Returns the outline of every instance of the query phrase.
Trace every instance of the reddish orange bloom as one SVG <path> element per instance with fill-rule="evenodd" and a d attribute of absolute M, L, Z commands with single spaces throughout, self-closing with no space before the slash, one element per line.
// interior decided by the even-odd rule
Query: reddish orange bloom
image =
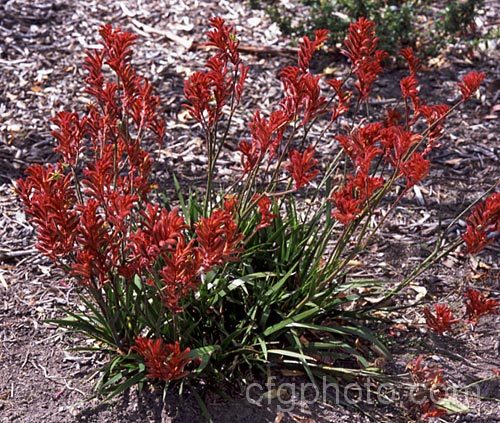
<path fill-rule="evenodd" d="M 454 318 L 453 314 L 449 306 L 445 304 L 434 304 L 434 314 L 429 307 L 425 307 L 423 311 L 426 321 L 427 326 L 436 332 L 440 334 L 450 330 L 452 324 L 457 322 L 458 320 Z"/>
<path fill-rule="evenodd" d="M 278 215 L 271 212 L 272 203 L 268 196 L 264 195 L 258 199 L 257 204 L 261 217 L 260 222 L 256 228 L 257 231 L 264 228 L 270 226 L 272 222 Z"/>
<path fill-rule="evenodd" d="M 344 81 L 340 79 L 331 79 L 326 81 L 329 86 L 333 88 L 337 97 L 337 103 L 333 106 L 332 111 L 332 115 L 331 120 L 334 121 L 340 116 L 346 113 L 349 109 L 349 101 L 351 96 L 351 92 L 343 90 Z"/>
<path fill-rule="evenodd" d="M 222 265 L 229 261 L 238 261 L 237 255 L 241 252 L 239 245 L 243 237 L 231 213 L 226 210 L 220 209 L 215 209 L 209 217 L 201 218 L 196 224 L 196 231 L 198 245 L 198 249 L 202 266 L 206 271 L 210 270 L 212 267 Z"/>
<path fill-rule="evenodd" d="M 420 68 L 420 62 L 418 58 L 416 57 L 412 48 L 405 48 L 400 51 L 400 52 L 407 62 L 410 71 L 410 75 L 411 75 L 415 76 L 418 71 Z"/>
<path fill-rule="evenodd" d="M 466 302 L 466 314 L 470 322 L 477 323 L 482 316 L 489 314 L 496 314 L 500 305 L 500 302 L 494 299 L 490 299 L 485 297 L 479 290 L 473 289 L 468 289 L 465 294 Z"/>
<path fill-rule="evenodd" d="M 427 121 L 429 128 L 429 132 L 428 136 L 429 140 L 428 144 L 424 152 L 425 155 L 432 149 L 437 139 L 443 135 L 445 119 L 450 109 L 448 105 L 442 104 L 435 105 L 420 105 L 419 111 Z"/>
<path fill-rule="evenodd" d="M 87 119 L 86 117 L 80 119 L 77 113 L 62 111 L 57 114 L 51 121 L 58 126 L 59 130 L 53 131 L 52 134 L 57 140 L 58 144 L 54 149 L 54 151 L 60 153 L 64 159 L 65 163 L 71 166 L 75 166 L 82 147 L 82 141 L 86 131 L 85 127 Z"/>
<path fill-rule="evenodd" d="M 360 94 L 360 100 L 366 100 L 370 92 L 372 85 L 382 70 L 382 62 L 387 56 L 387 52 L 380 50 L 376 50 L 378 39 L 375 34 L 375 23 L 364 18 L 361 18 L 357 21 L 350 24 L 342 53 L 348 57 L 352 63 L 354 72 L 359 80 L 355 84 Z"/>
<path fill-rule="evenodd" d="M 458 83 L 458 87 L 461 93 L 462 97 L 464 101 L 470 98 L 479 88 L 486 76 L 484 72 L 471 71 L 464 76 L 462 80 Z"/>
<path fill-rule="evenodd" d="M 336 209 L 332 214 L 335 218 L 345 225 L 350 223 L 357 218 L 374 192 L 384 184 L 384 179 L 376 177 L 370 177 L 366 171 L 361 171 L 354 177 L 350 176 L 347 184 L 343 187 L 334 193 L 330 199 L 335 205 Z"/>
<path fill-rule="evenodd" d="M 315 36 L 313 40 L 311 40 L 306 36 L 302 38 L 300 46 L 298 55 L 299 61 L 298 61 L 300 69 L 304 72 L 307 72 L 309 68 L 310 62 L 315 51 L 321 48 L 321 46 L 328 40 L 329 31 L 324 29 L 320 29 L 315 31 Z"/>
<path fill-rule="evenodd" d="M 319 172 L 315 167 L 318 161 L 314 157 L 315 152 L 314 147 L 310 146 L 302 153 L 296 150 L 292 150 L 289 155 L 290 160 L 286 168 L 295 182 L 295 188 L 298 189 L 310 183 L 316 176 Z"/>
<path fill-rule="evenodd" d="M 135 340 L 135 344 L 131 349 L 137 352 L 144 360 L 146 366 L 147 376 L 152 379 L 158 379 L 169 382 L 185 377 L 189 372 L 185 370 L 185 366 L 189 364 L 192 360 L 189 356 L 190 348 L 181 351 L 178 340 L 173 344 L 166 344 L 161 338 L 153 339 L 143 337 L 139 337 Z"/>
<path fill-rule="evenodd" d="M 421 103 L 418 94 L 418 82 L 414 74 L 404 78 L 400 81 L 400 85 L 403 97 L 406 101 L 407 98 L 411 99 L 415 112 L 419 111 Z"/>
<path fill-rule="evenodd" d="M 371 123 L 362 127 L 356 128 L 348 135 L 339 135 L 335 138 L 342 146 L 345 152 L 349 157 L 353 163 L 360 172 L 368 172 L 368 171 L 373 160 L 382 151 L 374 144 L 379 140 L 383 126 L 381 123 Z"/>
<path fill-rule="evenodd" d="M 245 141 L 241 142 L 239 147 L 242 154 L 241 160 L 245 172 L 249 172 L 262 161 L 265 155 L 268 154 L 270 159 L 272 159 L 282 139 L 285 128 L 289 121 L 289 117 L 281 109 L 271 113 L 269 119 L 263 118 L 259 110 L 255 112 L 252 120 L 249 125 L 250 132 L 252 136 L 251 141 Z"/>
<path fill-rule="evenodd" d="M 218 55 L 225 61 L 230 60 L 233 64 L 238 65 L 240 61 L 239 53 L 238 51 L 239 41 L 233 26 L 227 25 L 223 19 L 219 17 L 210 18 L 210 23 L 213 28 L 207 34 L 209 41 L 207 44 L 215 47 L 219 50 Z"/>
<path fill-rule="evenodd" d="M 500 193 L 494 193 L 484 201 L 476 205 L 469 217 L 467 219 L 467 226 L 466 231 L 462 236 L 467 246 L 467 252 L 471 254 L 475 254 L 480 252 L 489 244 L 493 241 L 500 231 Z"/>
<path fill-rule="evenodd" d="M 446 396 L 446 385 L 443 376 L 443 370 L 438 367 L 428 366 L 423 363 L 424 356 L 420 355 L 407 364 L 407 368 L 415 383 L 419 384 L 420 389 L 418 392 L 418 397 L 413 397 L 417 402 L 422 419 L 444 415 L 446 411 L 436 406 L 435 403 Z"/>
<path fill-rule="evenodd" d="M 56 166 L 50 165 L 45 167 L 40 165 L 32 165 L 26 171 L 27 176 L 26 180 L 18 179 L 17 184 L 17 191 L 24 205 L 27 214 L 38 227 L 38 241 L 36 245 L 40 252 L 55 261 L 69 254 L 73 250 L 76 234 L 76 229 L 79 219 L 74 207 L 76 201 L 72 186 L 72 178 L 70 173 L 64 174 L 62 166 Z"/>
<path fill-rule="evenodd" d="M 411 157 L 400 165 L 400 169 L 402 173 L 406 178 L 406 185 L 408 189 L 420 182 L 424 177 L 428 175 L 430 167 L 430 162 L 423 157 L 421 153 L 413 153 Z"/>
<path fill-rule="evenodd" d="M 198 286 L 199 281 L 200 261 L 198 252 L 193 246 L 195 242 L 191 242 L 186 245 L 185 241 L 182 239 L 177 242 L 175 250 L 165 260 L 165 265 L 160 273 L 162 279 L 161 296 L 166 306 L 174 313 L 183 311 L 179 304 L 182 299 Z"/>

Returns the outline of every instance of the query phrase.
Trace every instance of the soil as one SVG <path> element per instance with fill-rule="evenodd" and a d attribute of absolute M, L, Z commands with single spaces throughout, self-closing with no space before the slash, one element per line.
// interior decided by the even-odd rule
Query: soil
<path fill-rule="evenodd" d="M 135 64 L 150 78 L 161 95 L 163 111 L 169 124 L 165 147 L 157 152 L 157 172 L 162 185 L 171 187 L 173 169 L 189 186 L 203 180 L 205 162 L 199 130 L 188 123 L 181 107 L 183 78 L 203 65 L 208 53 L 198 49 L 188 50 L 161 31 L 170 31 L 186 40 L 203 41 L 208 16 L 221 16 L 235 24 L 244 45 L 271 46 L 284 54 L 243 54 L 243 58 L 251 67 L 248 100 L 242 113 L 236 116 L 235 134 L 242 131 L 254 107 L 271 107 L 266 101 L 279 95 L 278 69 L 295 61 L 286 48 L 292 44 L 262 10 L 252 10 L 247 3 L 197 0 L 171 1 L 43 1 L 13 0 L 0 2 L 0 308 L 0 422 L 45 423 L 74 422 L 201 422 L 205 420 L 194 396 L 188 393 L 180 398 L 170 392 L 165 399 L 151 388 L 139 394 L 134 389 L 106 404 L 90 396 L 97 377 L 95 370 L 104 357 L 72 350 L 86 341 L 60 330 L 45 320 L 61 316 L 61 306 L 75 306 L 75 289 L 34 249 L 35 231 L 27 221 L 13 190 L 14 182 L 29 164 L 55 161 L 49 119 L 60 108 L 83 109 L 86 99 L 82 91 L 82 61 L 85 50 L 97 47 L 97 28 L 106 21 L 138 33 Z M 423 96 L 449 103 L 456 95 L 454 81 L 471 69 L 487 72 L 486 88 L 449 120 L 440 148 L 433 151 L 431 175 L 407 196 L 370 246 L 368 254 L 360 257 L 353 275 L 378 274 L 387 279 L 400 280 L 429 252 L 440 228 L 499 180 L 498 104 L 499 56 L 492 46 L 477 50 L 451 49 L 422 72 Z M 452 335 L 438 336 L 426 331 L 421 304 L 447 299 L 458 315 L 463 315 L 462 294 L 466 286 L 477 287 L 494 297 L 500 295 L 499 245 L 493 244 L 478 256 L 470 258 L 461 251 L 454 252 L 439 265 L 426 272 L 399 297 L 402 304 L 415 306 L 387 312 L 384 319 L 392 321 L 376 327 L 394 354 L 393 360 L 384 364 L 386 373 L 395 376 L 407 374 L 406 364 L 420 353 L 444 369 L 448 385 L 458 389 L 474 384 L 476 395 L 459 392 L 458 398 L 469 406 L 466 412 L 443 417 L 444 422 L 500 422 L 499 378 L 495 376 L 499 358 L 498 316 L 485 317 L 473 330 L 463 322 Z M 406 422 L 415 419 L 409 408 L 377 404 L 337 405 L 317 402 L 280 411 L 276 400 L 254 406 L 240 396 L 230 394 L 230 400 L 207 396 L 205 400 L 214 422 Z M 399 96 L 398 81 L 405 72 L 394 67 L 376 84 L 374 108 Z M 229 148 L 222 158 L 226 168 L 219 172 L 220 181 L 230 179 L 239 168 L 239 154 Z M 482 18 L 485 26 L 498 21 L 498 4 L 486 1 Z M 346 63 L 325 57 L 326 67 L 345 73 Z M 325 157 L 332 156 L 335 142 L 329 137 L 320 150 Z M 454 229 L 455 235 L 465 228 L 462 219 Z M 233 148 L 240 139 L 233 134 Z"/>

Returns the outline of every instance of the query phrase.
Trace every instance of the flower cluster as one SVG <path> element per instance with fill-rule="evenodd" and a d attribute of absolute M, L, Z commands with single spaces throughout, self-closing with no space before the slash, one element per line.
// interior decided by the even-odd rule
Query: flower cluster
<path fill-rule="evenodd" d="M 226 25 L 222 17 L 211 18 L 210 22 L 213 28 L 208 33 L 209 45 L 217 49 L 217 53 L 208 60 L 206 64 L 207 71 L 198 71 L 194 73 L 185 81 L 184 92 L 187 102 L 186 107 L 193 118 L 201 124 L 206 131 L 210 132 L 214 130 L 217 122 L 222 118 L 224 107 L 230 103 L 233 111 L 239 103 L 243 90 L 244 83 L 248 73 L 248 67 L 242 64 L 238 50 L 239 42 L 233 27 Z"/>
<path fill-rule="evenodd" d="M 452 324 L 457 322 L 458 320 L 454 318 L 452 311 L 448 305 L 444 304 L 434 304 L 434 314 L 429 307 L 425 307 L 423 311 L 425 318 L 427 326 L 436 332 L 440 334 L 450 330 Z"/>
<path fill-rule="evenodd" d="M 190 349 L 181 350 L 179 343 L 169 344 L 166 343 L 160 338 L 153 339 L 149 338 L 139 337 L 135 340 L 135 344 L 131 349 L 139 354 L 143 359 L 145 363 L 148 378 L 159 379 L 168 382 L 183 378 L 189 373 L 184 369 L 192 360 L 189 356 Z"/>
<path fill-rule="evenodd" d="M 466 230 L 462 237 L 466 244 L 468 253 L 473 254 L 479 253 L 489 244 L 493 242 L 500 232 L 500 193 L 494 193 L 485 200 L 477 205 L 467 219 L 467 225 Z"/>
<path fill-rule="evenodd" d="M 418 403 L 422 419 L 441 416 L 447 414 L 445 409 L 437 407 L 435 403 L 446 396 L 446 385 L 444 381 L 442 368 L 426 365 L 423 356 L 420 355 L 406 365 L 414 381 L 420 388 L 415 395 L 414 399 Z"/>
<path fill-rule="evenodd" d="M 465 294 L 466 300 L 466 314 L 470 322 L 477 323 L 481 317 L 488 314 L 492 314 L 497 313 L 500 306 L 500 302 L 493 299 L 487 298 L 479 291 L 475 289 L 468 289 Z"/>

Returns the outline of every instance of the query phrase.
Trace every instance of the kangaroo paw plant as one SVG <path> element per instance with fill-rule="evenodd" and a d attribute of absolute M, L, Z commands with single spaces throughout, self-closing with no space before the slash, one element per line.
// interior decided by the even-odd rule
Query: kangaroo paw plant
<path fill-rule="evenodd" d="M 410 71 L 400 82 L 401 102 L 382 113 L 369 114 L 370 90 L 381 72 L 386 53 L 378 49 L 374 23 L 362 18 L 351 25 L 342 51 L 350 62 L 350 71 L 344 78 L 328 79 L 309 70 L 310 61 L 329 36 L 325 29 L 301 40 L 297 63 L 281 70 L 282 95 L 269 110 L 256 110 L 248 118 L 247 132 L 238 135 L 241 166 L 229 186 L 222 186 L 218 170 L 229 139 L 234 138 L 233 117 L 240 111 L 249 67 L 243 63 L 235 30 L 219 18 L 213 18 L 207 40 L 213 54 L 207 61 L 205 70 L 193 73 L 184 83 L 186 107 L 195 125 L 192 130 L 204 133 L 206 160 L 206 187 L 185 193 L 175 177 L 169 191 L 153 183 L 151 145 L 164 142 L 166 128 L 151 83 L 136 72 L 131 60 L 134 35 L 108 25 L 101 27 L 102 48 L 86 54 L 86 90 L 92 99 L 84 114 L 60 112 L 55 117 L 58 163 L 28 167 L 26 179 L 17 181 L 17 190 L 29 217 L 38 230 L 38 249 L 66 274 L 80 293 L 80 303 L 56 323 L 92 339 L 87 348 L 104 353 L 108 359 L 97 387 L 100 393 L 113 395 L 149 379 L 194 387 L 202 381 L 237 386 L 259 373 L 287 367 L 300 370 L 314 381 L 318 377 L 352 377 L 377 374 L 376 357 L 390 354 L 382 342 L 369 330 L 378 309 L 436 261 L 465 243 L 470 253 L 477 253 L 489 243 L 500 228 L 500 195 L 494 193 L 476 205 L 463 236 L 441 236 L 432 254 L 402 280 L 389 282 L 351 277 L 350 268 L 403 196 L 429 173 L 429 153 L 438 146 L 447 116 L 475 93 L 486 75 L 475 71 L 466 75 L 458 85 L 460 95 L 453 104 L 430 104 L 419 96 L 418 61 L 411 49 L 402 50 Z M 333 135 L 338 146 L 325 159 L 316 152 Z M 178 193 L 165 201 L 165 191 Z M 366 296 L 381 298 L 376 304 Z M 438 321 L 438 330 L 447 329 Z"/>

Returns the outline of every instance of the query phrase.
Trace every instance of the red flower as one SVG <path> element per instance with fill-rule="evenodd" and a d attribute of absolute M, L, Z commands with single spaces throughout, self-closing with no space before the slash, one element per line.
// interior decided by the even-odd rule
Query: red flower
<path fill-rule="evenodd" d="M 27 214 L 38 227 L 38 237 L 37 248 L 46 256 L 55 261 L 66 256 L 73 250 L 79 218 L 74 208 L 76 200 L 72 186 L 72 174 L 64 174 L 62 166 L 50 166 L 32 165 L 26 170 L 27 176 L 26 180 L 18 179 L 17 184 L 17 192 L 23 203 Z"/>
<path fill-rule="evenodd" d="M 486 76 L 484 72 L 471 71 L 464 76 L 462 80 L 458 83 L 458 87 L 461 93 L 463 101 L 469 99 L 479 88 Z"/>
<path fill-rule="evenodd" d="M 75 232 L 77 233 L 76 241 L 78 245 L 75 262 L 71 267 L 71 274 L 79 278 L 81 283 L 88 285 L 97 280 L 101 285 L 109 282 L 112 271 L 113 264 L 119 264 L 120 259 L 119 250 L 119 246 L 116 242 L 115 233 L 109 229 L 107 224 L 103 218 L 98 201 L 94 199 L 90 199 L 85 204 L 78 207 L 81 214 L 79 224 Z"/>
<path fill-rule="evenodd" d="M 184 240 L 181 239 L 176 245 L 175 250 L 165 260 L 165 265 L 160 274 L 162 278 L 161 296 L 165 304 L 172 312 L 176 313 L 182 311 L 182 309 L 179 304 L 182 299 L 198 286 L 199 281 L 200 261 L 198 252 L 193 246 L 193 241 L 186 245 Z"/>
<path fill-rule="evenodd" d="M 192 360 L 189 356 L 190 348 L 181 351 L 178 340 L 173 344 L 166 344 L 161 338 L 153 339 L 143 337 L 139 337 L 135 339 L 135 344 L 131 349 L 137 352 L 144 360 L 148 377 L 154 379 L 159 379 L 167 382 L 183 378 L 189 373 L 185 370 L 185 366 L 189 364 Z"/>
<path fill-rule="evenodd" d="M 300 69 L 304 72 L 307 72 L 309 68 L 310 62 L 315 51 L 321 48 L 321 46 L 328 40 L 329 31 L 325 29 L 315 30 L 315 36 L 313 40 L 311 40 L 306 36 L 302 38 L 299 50 L 298 56 L 299 60 L 298 61 Z"/>
<path fill-rule="evenodd" d="M 345 152 L 360 171 L 367 172 L 373 159 L 382 151 L 373 145 L 379 140 L 382 128 L 383 127 L 381 123 L 370 123 L 365 126 L 354 129 L 349 135 L 339 135 L 336 137 L 337 141 L 341 144 Z"/>
<path fill-rule="evenodd" d="M 419 385 L 418 396 L 411 398 L 416 400 L 420 410 L 423 419 L 444 415 L 446 411 L 436 406 L 436 402 L 446 396 L 446 385 L 443 378 L 443 370 L 438 367 L 431 367 L 423 364 L 423 356 L 420 355 L 408 363 L 407 367 L 414 382 Z"/>
<path fill-rule="evenodd" d="M 350 24 L 347 37 L 344 42 L 344 50 L 341 52 L 348 57 L 356 68 L 358 66 L 365 61 L 375 53 L 378 42 L 378 39 L 375 35 L 375 23 L 362 17 L 357 21 Z"/>
<path fill-rule="evenodd" d="M 404 99 L 410 98 L 412 102 L 414 110 L 418 111 L 420 107 L 420 100 L 418 96 L 418 82 L 414 75 L 409 76 L 404 78 L 400 81 L 400 85 L 402 93 Z"/>
<path fill-rule="evenodd" d="M 395 168 L 399 168 L 404 158 L 410 150 L 410 148 L 420 141 L 421 136 L 406 130 L 400 126 L 390 126 L 390 127 L 382 129 L 380 133 L 381 140 L 381 144 L 383 147 L 385 156 L 389 159 L 389 161 Z"/>
<path fill-rule="evenodd" d="M 292 150 L 289 155 L 290 161 L 286 167 L 295 182 L 296 190 L 310 183 L 312 179 L 314 179 L 319 172 L 318 170 L 314 169 L 318 161 L 314 157 L 315 152 L 314 147 L 310 146 L 302 153 L 296 150 Z"/>
<path fill-rule="evenodd" d="M 75 166 L 80 152 L 82 148 L 82 140 L 85 134 L 86 119 L 85 117 L 80 120 L 77 114 L 63 111 L 58 113 L 52 120 L 59 127 L 59 131 L 53 131 L 52 134 L 57 140 L 58 144 L 54 149 L 54 151 L 59 153 L 63 156 L 65 163 L 71 166 Z"/>
<path fill-rule="evenodd" d="M 185 221 L 176 209 L 169 211 L 147 203 L 145 210 L 141 211 L 140 215 L 141 219 L 139 228 L 130 234 L 127 246 L 130 252 L 129 265 L 138 274 L 148 271 L 155 262 L 161 257 L 165 260 L 175 251 L 178 243 L 184 240 L 183 230 L 186 229 Z"/>
<path fill-rule="evenodd" d="M 349 101 L 352 94 L 348 91 L 343 90 L 344 81 L 337 79 L 332 79 L 327 81 L 326 81 L 328 85 L 332 87 L 337 97 L 337 104 L 334 105 L 332 109 L 332 115 L 331 120 L 334 121 L 341 115 L 346 113 L 349 109 Z"/>
<path fill-rule="evenodd" d="M 257 207 L 258 205 L 260 215 L 261 215 L 259 223 L 255 230 L 259 230 L 264 228 L 270 226 L 272 222 L 278 215 L 271 212 L 272 203 L 268 196 L 262 194 L 257 201 Z"/>
<path fill-rule="evenodd" d="M 203 217 L 196 224 L 196 231 L 198 245 L 198 249 L 202 266 L 206 271 L 210 270 L 212 267 L 222 265 L 229 261 L 237 261 L 237 256 L 241 251 L 239 245 L 243 237 L 239 231 L 238 226 L 233 218 L 232 213 L 222 209 L 215 209 L 209 217 Z"/>
<path fill-rule="evenodd" d="M 462 236 L 467 246 L 467 252 L 471 254 L 478 253 L 494 240 L 500 230 L 500 193 L 494 193 L 484 201 L 476 205 L 469 217 L 467 219 L 467 226 L 466 231 Z"/>
<path fill-rule="evenodd" d="M 359 171 L 355 177 L 350 176 L 347 184 L 342 188 L 334 193 L 331 199 L 335 205 L 336 209 L 332 214 L 335 218 L 345 225 L 348 224 L 357 218 L 372 195 L 376 190 L 382 186 L 384 182 L 382 178 L 374 177 L 370 177 L 366 171 Z"/>
<path fill-rule="evenodd" d="M 242 154 L 241 161 L 245 172 L 249 172 L 259 165 L 267 153 L 272 159 L 282 139 L 285 128 L 289 121 L 288 117 L 283 111 L 279 110 L 271 113 L 269 119 L 262 117 L 259 111 L 256 111 L 249 125 L 250 132 L 252 136 L 251 141 L 242 141 L 239 146 L 239 149 Z"/>
<path fill-rule="evenodd" d="M 411 76 L 412 74 L 414 77 L 420 68 L 420 61 L 415 55 L 412 48 L 405 48 L 400 51 L 401 55 L 405 58 L 409 67 L 410 73 Z"/>
<path fill-rule="evenodd" d="M 347 37 L 344 43 L 344 50 L 341 52 L 351 60 L 353 67 L 353 71 L 359 80 L 354 84 L 360 93 L 360 100 L 366 100 L 369 94 L 372 85 L 382 70 L 381 64 L 387 55 L 387 53 L 381 50 L 376 50 L 378 39 L 375 35 L 375 23 L 364 18 L 361 18 L 357 21 L 350 24 Z"/>
<path fill-rule="evenodd" d="M 280 102 L 282 108 L 290 120 L 298 119 L 302 113 L 302 118 L 300 125 L 304 126 L 316 117 L 325 112 L 326 101 L 325 97 L 321 95 L 321 91 L 319 86 L 320 76 L 311 75 L 309 72 L 303 73 L 300 68 L 293 66 L 288 66 L 281 70 L 280 75 L 286 95 L 284 99 Z"/>
<path fill-rule="evenodd" d="M 440 334 L 450 330 L 452 324 L 457 322 L 458 320 L 454 318 L 453 314 L 451 310 L 448 305 L 444 304 L 434 304 L 434 312 L 433 314 L 429 307 L 425 307 L 423 311 L 426 321 L 427 326 L 436 332 Z"/>
<path fill-rule="evenodd" d="M 226 25 L 224 19 L 218 17 L 210 18 L 210 23 L 213 28 L 207 34 L 209 41 L 207 44 L 216 47 L 219 51 L 218 56 L 225 61 L 229 61 L 235 65 L 240 64 L 240 59 L 238 51 L 239 41 L 236 33 L 233 27 L 229 25 Z"/>
<path fill-rule="evenodd" d="M 466 305 L 466 314 L 470 322 L 477 323 L 482 316 L 489 314 L 495 314 L 498 312 L 498 308 L 500 304 L 497 300 L 493 299 L 486 298 L 479 290 L 469 288 L 465 293 Z"/>
<path fill-rule="evenodd" d="M 425 118 L 429 126 L 429 142 L 424 154 L 427 154 L 433 146 L 436 139 L 442 136 L 444 128 L 445 119 L 450 108 L 446 105 L 442 104 L 436 105 L 424 105 L 420 106 L 419 111 Z"/>
<path fill-rule="evenodd" d="M 411 157 L 400 165 L 400 169 L 402 173 L 406 178 L 407 183 L 406 184 L 407 188 L 410 188 L 420 182 L 424 177 L 428 175 L 430 166 L 430 162 L 423 157 L 421 153 L 413 153 Z"/>

